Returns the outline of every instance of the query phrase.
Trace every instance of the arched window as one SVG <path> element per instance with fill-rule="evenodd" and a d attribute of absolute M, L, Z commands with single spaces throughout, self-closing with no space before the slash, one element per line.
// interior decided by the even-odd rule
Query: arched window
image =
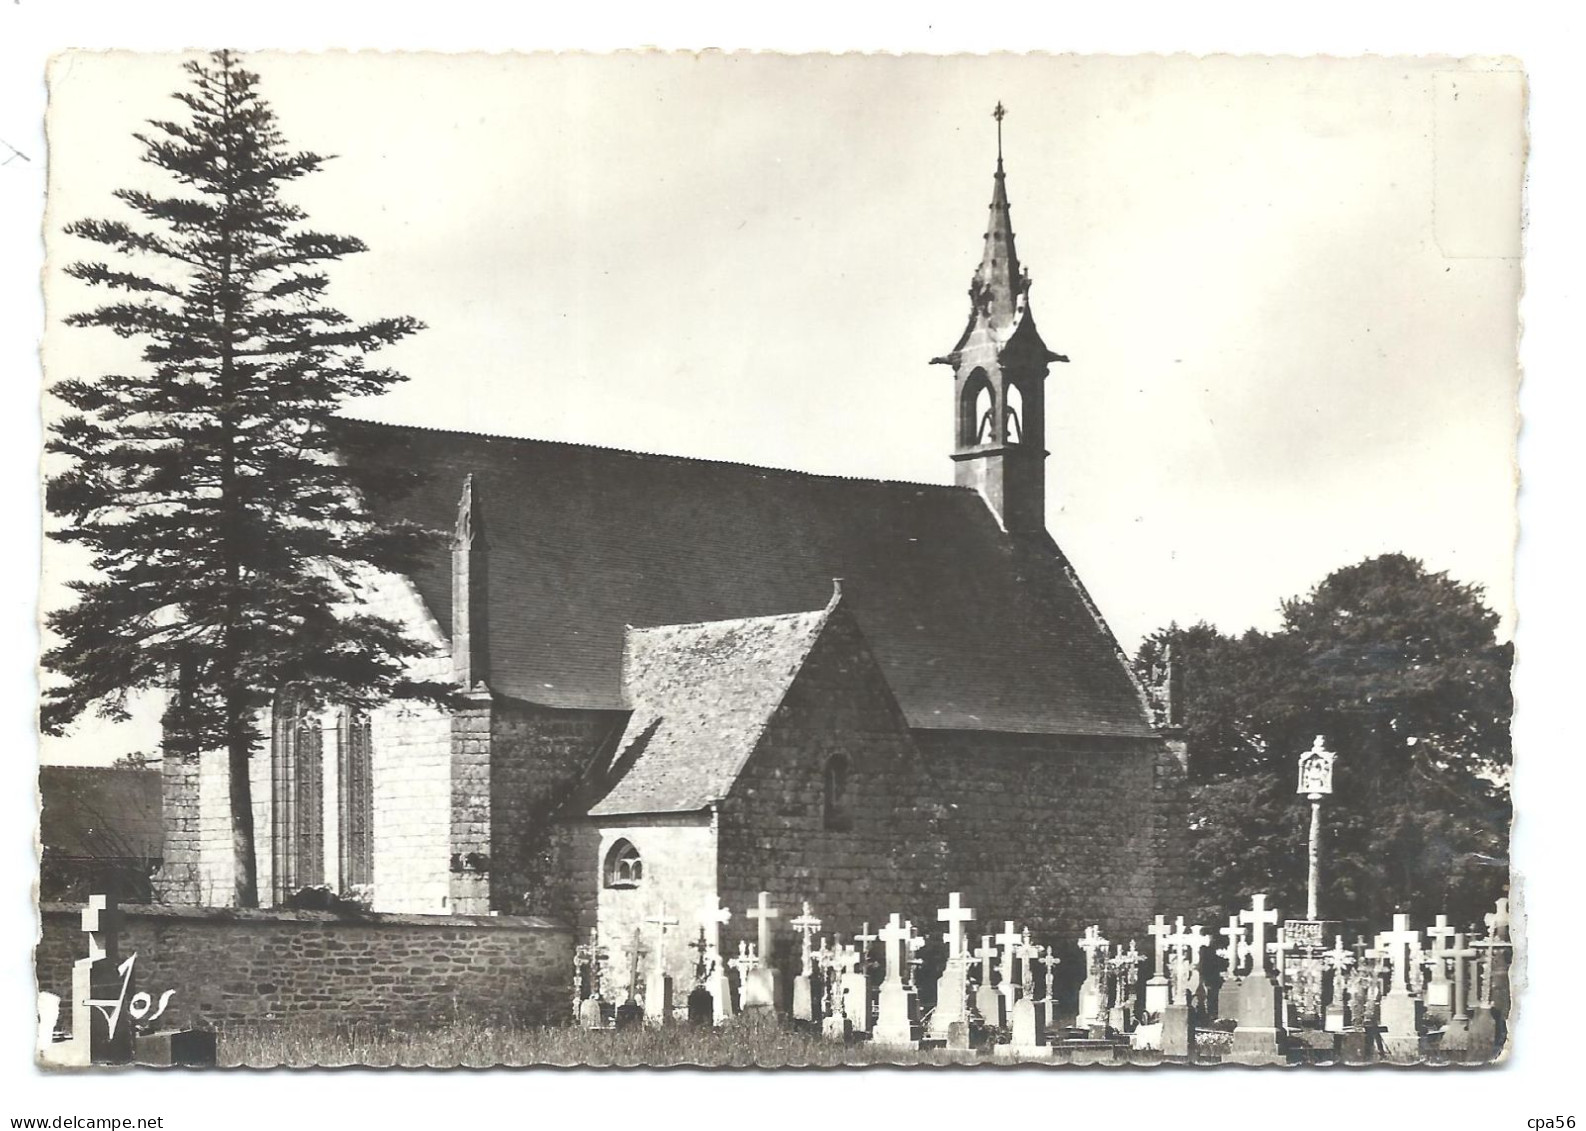
<path fill-rule="evenodd" d="M 608 851 L 604 867 L 605 886 L 609 888 L 633 888 L 638 887 L 643 878 L 643 863 L 637 848 L 627 839 L 620 839 Z"/>
<path fill-rule="evenodd" d="M 992 442 L 996 439 L 996 424 L 995 397 L 985 370 L 977 368 L 967 378 L 962 388 L 959 410 L 958 447 L 965 448 Z"/>
<path fill-rule="evenodd" d="M 296 688 L 284 688 L 277 696 L 272 718 L 272 857 L 275 893 L 278 901 L 286 899 L 305 886 L 324 884 L 323 741 L 320 724 L 306 697 Z"/>
<path fill-rule="evenodd" d="M 1005 433 L 1007 443 L 1020 443 L 1023 438 L 1023 414 L 1022 393 L 1016 384 L 1009 383 L 1006 390 Z"/>
<path fill-rule="evenodd" d="M 824 773 L 823 822 L 825 829 L 845 831 L 851 828 L 849 766 L 847 759 L 841 755 L 835 755 L 826 762 Z"/>
<path fill-rule="evenodd" d="M 342 711 L 338 767 L 339 856 L 342 887 L 372 884 L 373 826 L 372 755 L 372 736 L 370 718 L 366 711 L 349 709 Z"/>

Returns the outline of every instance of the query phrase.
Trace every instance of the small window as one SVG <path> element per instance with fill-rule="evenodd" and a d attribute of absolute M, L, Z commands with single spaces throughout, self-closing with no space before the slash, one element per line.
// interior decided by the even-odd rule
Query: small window
<path fill-rule="evenodd" d="M 851 816 L 849 808 L 849 766 L 846 758 L 837 754 L 827 762 L 824 775 L 824 795 L 823 818 L 824 827 L 831 830 L 847 831 L 851 826 Z"/>
<path fill-rule="evenodd" d="M 614 844 L 607 855 L 605 867 L 605 885 L 609 888 L 633 888 L 638 887 L 643 877 L 643 862 L 637 849 L 629 840 L 621 839 Z"/>

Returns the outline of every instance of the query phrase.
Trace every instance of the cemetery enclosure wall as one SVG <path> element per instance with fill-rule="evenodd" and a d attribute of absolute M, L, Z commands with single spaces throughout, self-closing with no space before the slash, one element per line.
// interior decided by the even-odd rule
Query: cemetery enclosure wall
<path fill-rule="evenodd" d="M 939 821 L 948 856 L 941 886 L 960 890 L 986 921 L 1010 918 L 1029 923 L 1037 936 L 1075 938 L 1092 922 L 1113 938 L 1139 933 L 1155 914 L 1185 911 L 1183 777 L 1179 764 L 1160 740 L 922 730 L 914 733 L 934 796 L 951 803 Z"/>
<path fill-rule="evenodd" d="M 123 958 L 136 952 L 135 987 L 155 993 L 175 989 L 163 1021 L 178 1025 L 254 1023 L 317 1014 L 334 1021 L 399 1021 L 440 1024 L 456 1016 L 513 1017 L 533 1023 L 553 1019 L 565 1011 L 572 947 L 571 930 L 557 921 L 528 917 L 417 916 L 369 914 L 352 920 L 323 912 L 281 912 L 155 905 L 126 907 L 120 947 Z M 80 905 L 48 904 L 41 907 L 42 937 L 34 957 L 39 987 L 70 1000 L 72 963 L 86 954 L 86 936 L 80 931 Z"/>

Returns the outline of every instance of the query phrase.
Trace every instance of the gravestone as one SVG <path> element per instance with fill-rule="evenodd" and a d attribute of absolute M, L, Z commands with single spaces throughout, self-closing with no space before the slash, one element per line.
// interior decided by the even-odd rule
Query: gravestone
<path fill-rule="evenodd" d="M 899 913 L 892 913 L 887 925 L 881 929 L 878 936 L 885 948 L 886 974 L 879 991 L 877 1020 L 872 1039 L 879 1046 L 902 1049 L 918 1049 L 919 1033 L 913 1009 L 915 1001 L 904 983 L 904 969 L 908 960 L 906 947 L 912 936 L 912 930 L 903 924 Z"/>
<path fill-rule="evenodd" d="M 1004 931 L 996 936 L 994 941 L 1001 949 L 998 971 L 999 975 L 998 988 L 1004 999 L 1004 1013 L 1009 1014 L 1012 1006 L 1019 996 L 1021 987 L 1016 977 L 1015 959 L 1015 950 L 1023 941 L 1023 934 L 1016 930 L 1013 921 L 1005 921 Z"/>
<path fill-rule="evenodd" d="M 1444 958 L 1452 963 L 1453 977 L 1452 1013 L 1444 1028 L 1441 1049 L 1450 1060 L 1462 1062 L 1469 1058 L 1471 1042 L 1467 979 L 1470 961 L 1478 956 L 1480 951 L 1466 944 L 1465 934 L 1457 932 L 1452 937 L 1452 943 L 1443 953 Z"/>
<path fill-rule="evenodd" d="M 1323 955 L 1324 968 L 1328 976 L 1322 1028 L 1327 1032 L 1337 1034 L 1344 1032 L 1350 1025 L 1346 994 L 1348 972 L 1356 960 L 1353 952 L 1344 946 L 1341 935 L 1336 935 L 1333 948 Z"/>
<path fill-rule="evenodd" d="M 1047 946 L 1037 961 L 1042 965 L 1045 984 L 1045 996 L 1043 1000 L 1047 1027 L 1049 1030 L 1055 1028 L 1058 1022 L 1058 1007 L 1056 967 L 1061 964 L 1061 959 L 1057 956 L 1055 947 Z"/>
<path fill-rule="evenodd" d="M 1086 954 L 1086 977 L 1079 990 L 1076 1026 L 1086 1028 L 1092 1038 L 1099 1039 L 1105 1036 L 1109 1002 L 1102 983 L 1110 942 L 1101 935 L 1098 925 L 1091 924 L 1077 944 Z"/>
<path fill-rule="evenodd" d="M 1152 977 L 1147 981 L 1144 1010 L 1148 1017 L 1160 1014 L 1170 1002 L 1170 983 L 1165 964 L 1166 940 L 1173 932 L 1174 928 L 1168 924 L 1164 916 L 1159 913 L 1147 930 L 1153 936 L 1154 948 L 1154 964 Z"/>
<path fill-rule="evenodd" d="M 1263 892 L 1252 896 L 1252 907 L 1239 912 L 1239 924 L 1251 930 L 1248 952 L 1252 967 L 1239 983 L 1236 1022 L 1229 1057 L 1232 1062 L 1251 1065 L 1287 1062 L 1280 1045 L 1279 1003 L 1277 989 L 1267 970 L 1267 948 L 1265 944 L 1265 928 L 1278 922 L 1278 911 L 1266 907 L 1266 897 Z M 1232 939 L 1229 946 L 1237 953 L 1242 940 L 1237 945 Z"/>
<path fill-rule="evenodd" d="M 1382 998 L 1379 1006 L 1382 1029 L 1382 1047 L 1388 1059 L 1402 1064 L 1420 1060 L 1420 1041 L 1421 1001 L 1409 992 L 1409 967 L 1420 950 L 1420 931 L 1410 928 L 1407 914 L 1395 913 L 1392 931 L 1379 933 L 1376 939 L 1377 949 L 1385 951 L 1392 966 L 1392 982 L 1390 992 Z"/>
<path fill-rule="evenodd" d="M 936 1005 L 932 1012 L 926 1038 L 932 1040 L 947 1040 L 949 1027 L 955 1022 L 968 1022 L 968 966 L 969 958 L 963 926 L 974 918 L 974 910 L 961 906 L 960 892 L 950 892 L 947 908 L 937 909 L 938 921 L 948 926 L 942 937 L 948 948 L 945 966 L 937 984 Z"/>
<path fill-rule="evenodd" d="M 802 905 L 802 914 L 789 923 L 801 935 L 800 973 L 794 978 L 792 1016 L 795 1020 L 809 1022 L 814 1021 L 817 1016 L 813 982 L 814 969 L 811 939 L 821 926 L 821 920 L 813 915 L 809 904 L 806 900 Z"/>
<path fill-rule="evenodd" d="M 975 992 L 975 1008 L 986 1028 L 997 1029 L 1005 1023 L 1004 998 L 993 983 L 992 962 L 997 954 L 991 935 L 982 935 L 982 946 L 971 955 L 981 963 L 980 980 Z"/>
<path fill-rule="evenodd" d="M 1501 898 L 1496 901 L 1495 911 L 1484 916 L 1488 936 L 1501 945 L 1489 952 L 1493 966 L 1490 996 L 1493 1010 L 1500 1019 L 1508 1018 L 1511 1007 L 1511 995 L 1509 971 L 1513 949 L 1508 898 Z"/>
<path fill-rule="evenodd" d="M 740 940 L 738 956 L 726 963 L 737 974 L 739 998 L 739 1011 L 744 1012 L 748 1010 L 752 992 L 752 974 L 759 968 L 759 959 L 752 945 L 745 940 Z M 756 1004 L 758 1008 L 768 1008 L 768 998 L 762 991 Z"/>
<path fill-rule="evenodd" d="M 856 948 L 852 956 L 852 965 L 841 975 L 841 990 L 844 1015 L 855 1032 L 869 1033 L 871 1025 L 870 992 L 870 973 L 871 967 L 870 948 L 878 939 L 866 922 L 863 926 L 861 933 L 855 937 Z"/>
<path fill-rule="evenodd" d="M 1438 914 L 1433 925 L 1424 929 L 1429 941 L 1426 957 L 1429 964 L 1429 973 L 1423 985 L 1423 1016 L 1428 1027 L 1445 1025 L 1452 1013 L 1452 984 L 1448 977 L 1447 962 L 1447 950 L 1456 929 L 1449 924 L 1447 914 Z"/>
<path fill-rule="evenodd" d="M 656 938 L 653 950 L 653 964 L 650 976 L 646 979 L 645 1002 L 645 1019 L 651 1025 L 661 1025 L 671 1020 L 674 988 L 672 976 L 666 971 L 665 952 L 665 935 L 668 927 L 679 925 L 680 920 L 666 916 L 664 901 L 655 915 L 646 918 L 645 923 L 656 928 Z"/>
<path fill-rule="evenodd" d="M 1109 1032 L 1122 1035 L 1130 1034 L 1138 1026 L 1140 972 L 1139 967 L 1147 958 L 1137 950 L 1136 940 L 1131 939 L 1128 948 L 1108 961 L 1110 979 L 1109 1006 L 1107 1018 L 1107 1028 Z"/>
<path fill-rule="evenodd" d="M 747 917 L 756 921 L 758 939 L 756 953 L 759 959 L 758 965 L 749 971 L 745 984 L 743 1010 L 762 1009 L 778 1011 L 783 1007 L 781 986 L 772 962 L 772 920 L 779 916 L 779 911 L 769 905 L 769 892 L 760 891 L 757 906 L 746 911 Z"/>
<path fill-rule="evenodd" d="M 705 968 L 703 986 L 711 996 L 713 1024 L 720 1025 L 734 1017 L 732 986 L 727 966 L 721 953 L 720 928 L 731 919 L 731 909 L 720 906 L 719 897 L 713 894 L 707 898 L 701 908 L 700 923 L 709 945 L 704 957 Z"/>
<path fill-rule="evenodd" d="M 1467 1058 L 1473 1062 L 1486 1062 L 1496 1058 L 1503 1045 L 1505 1034 L 1504 1019 L 1500 1017 L 1495 1005 L 1495 982 L 1499 967 L 1499 956 L 1509 943 L 1494 936 L 1492 917 L 1488 916 L 1488 937 L 1469 944 L 1482 955 L 1478 963 L 1478 1001 L 1471 1011 L 1467 1042 Z"/>

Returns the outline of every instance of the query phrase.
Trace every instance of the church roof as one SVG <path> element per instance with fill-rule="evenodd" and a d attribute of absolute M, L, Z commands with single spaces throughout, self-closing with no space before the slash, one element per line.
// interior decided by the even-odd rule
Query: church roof
<path fill-rule="evenodd" d="M 792 614 L 629 630 L 624 661 L 624 687 L 633 710 L 604 779 L 616 783 L 587 810 L 593 816 L 697 810 L 725 797 L 803 664 L 827 619 L 827 610 Z"/>
<path fill-rule="evenodd" d="M 370 494 L 376 513 L 450 531 L 464 477 L 471 473 L 488 529 L 487 683 L 498 694 L 554 707 L 625 709 L 621 680 L 625 626 L 672 625 L 789 613 L 823 606 L 835 576 L 846 579 L 846 599 L 911 727 L 1134 736 L 1153 734 L 1117 647 L 1053 543 L 1007 535 L 977 493 L 965 488 L 846 478 L 544 441 L 344 421 L 350 464 L 391 463 L 417 471 L 417 485 L 403 496 Z M 441 544 L 412 577 L 442 632 L 452 632 L 450 550 Z"/>

